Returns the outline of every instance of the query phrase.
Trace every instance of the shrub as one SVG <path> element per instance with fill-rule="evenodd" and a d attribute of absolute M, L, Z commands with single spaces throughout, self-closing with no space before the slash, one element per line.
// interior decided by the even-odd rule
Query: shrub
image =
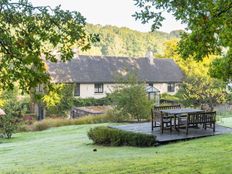
<path fill-rule="evenodd" d="M 109 97 L 105 97 L 103 98 L 98 99 L 92 98 L 75 98 L 74 101 L 74 106 L 80 107 L 87 106 L 97 106 L 110 105 L 112 102 L 110 98 Z"/>
<path fill-rule="evenodd" d="M 16 131 L 18 122 L 16 118 L 12 115 L 8 114 L 9 115 L 0 116 L 0 133 L 4 134 L 3 135 L 3 137 L 9 138 L 8 139 L 12 137 L 12 134 Z"/>
<path fill-rule="evenodd" d="M 106 115 L 108 116 L 109 120 L 111 120 L 113 122 L 122 122 L 129 121 L 129 118 L 128 117 L 123 115 L 124 114 L 116 109 L 111 109 L 107 111 Z"/>
<path fill-rule="evenodd" d="M 28 125 L 31 125 L 35 120 L 36 117 L 32 114 L 24 114 L 23 117 L 22 121 L 24 121 L 22 122 Z"/>
<path fill-rule="evenodd" d="M 163 93 L 162 95 L 161 93 L 161 99 L 169 100 L 174 101 L 178 101 L 179 99 L 176 95 L 172 95 L 167 93 Z"/>
<path fill-rule="evenodd" d="M 44 121 L 40 121 L 42 122 L 37 122 L 33 125 L 32 129 L 33 127 L 33 131 L 42 131 L 48 129 L 50 127 L 52 127 Z"/>
<path fill-rule="evenodd" d="M 88 137 L 96 144 L 100 145 L 119 146 L 125 145 L 132 146 L 146 147 L 147 146 L 154 146 L 156 141 L 155 142 L 156 138 L 152 135 L 137 133 L 129 132 L 115 129 L 102 126 L 101 127 L 97 127 L 90 129 L 90 131 L 88 133 Z"/>
<path fill-rule="evenodd" d="M 145 85 L 143 84 L 131 83 L 131 84 L 123 86 L 123 87 L 119 89 L 114 91 L 111 96 L 113 103 L 115 106 L 116 110 L 120 111 L 121 113 L 125 118 L 125 119 L 129 119 L 130 118 L 135 119 L 139 122 L 143 119 L 148 119 L 150 115 L 150 110 L 152 106 L 152 101 L 149 101 L 148 97 L 145 90 Z"/>

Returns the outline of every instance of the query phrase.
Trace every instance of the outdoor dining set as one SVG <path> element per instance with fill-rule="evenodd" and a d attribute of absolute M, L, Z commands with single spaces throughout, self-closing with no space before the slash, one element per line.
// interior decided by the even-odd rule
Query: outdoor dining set
<path fill-rule="evenodd" d="M 216 111 L 206 111 L 201 109 L 185 108 L 181 108 L 181 105 L 171 105 L 167 106 L 154 106 L 151 111 L 152 119 L 151 124 L 152 132 L 156 127 L 160 127 L 160 130 L 163 135 L 164 130 L 168 130 L 171 132 L 170 133 L 174 130 L 178 132 L 179 132 L 184 129 L 187 136 L 190 132 L 190 128 L 200 129 L 201 127 L 204 131 L 208 128 L 210 128 L 215 132 L 216 115 Z"/>

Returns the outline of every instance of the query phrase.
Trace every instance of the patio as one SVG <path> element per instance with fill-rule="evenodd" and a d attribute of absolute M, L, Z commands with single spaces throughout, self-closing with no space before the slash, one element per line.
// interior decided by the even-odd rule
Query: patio
<path fill-rule="evenodd" d="M 159 127 L 154 128 L 153 132 L 151 129 L 151 122 L 147 122 L 145 123 L 136 123 L 123 125 L 117 126 L 111 126 L 109 127 L 127 131 L 137 132 L 149 134 L 154 134 L 152 135 L 156 136 L 158 144 L 159 143 L 166 143 L 174 141 L 185 140 L 197 138 L 205 137 L 209 136 L 218 135 L 229 133 L 232 133 L 232 128 L 230 128 L 219 125 L 216 124 L 216 130 L 214 134 L 212 130 L 213 129 L 209 129 L 205 130 L 201 128 L 195 129 L 197 128 L 191 128 L 189 129 L 189 133 L 187 136 L 184 129 L 180 129 L 180 131 L 179 132 L 175 131 L 173 131 L 170 133 L 167 129 L 162 135 Z"/>

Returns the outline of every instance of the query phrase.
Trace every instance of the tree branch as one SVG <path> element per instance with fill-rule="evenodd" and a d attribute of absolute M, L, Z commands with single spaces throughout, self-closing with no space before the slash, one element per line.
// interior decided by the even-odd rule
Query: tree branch
<path fill-rule="evenodd" d="M 228 6 L 228 7 L 223 10 L 222 10 L 218 13 L 214 15 L 214 17 L 218 17 L 224 13 L 228 12 L 231 8 L 232 10 L 232 1 Z"/>

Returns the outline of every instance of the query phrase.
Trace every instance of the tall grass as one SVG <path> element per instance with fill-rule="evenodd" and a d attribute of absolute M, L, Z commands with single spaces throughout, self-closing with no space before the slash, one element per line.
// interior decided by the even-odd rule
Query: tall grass
<path fill-rule="evenodd" d="M 70 125 L 74 125 L 91 124 L 100 123 L 109 122 L 112 120 L 109 116 L 104 114 L 104 115 L 87 116 L 76 119 L 55 118 L 49 118 L 42 121 L 37 121 L 35 122 L 31 125 L 22 125 L 19 127 L 19 131 L 40 131 L 48 129 L 54 127 L 58 127 Z"/>

